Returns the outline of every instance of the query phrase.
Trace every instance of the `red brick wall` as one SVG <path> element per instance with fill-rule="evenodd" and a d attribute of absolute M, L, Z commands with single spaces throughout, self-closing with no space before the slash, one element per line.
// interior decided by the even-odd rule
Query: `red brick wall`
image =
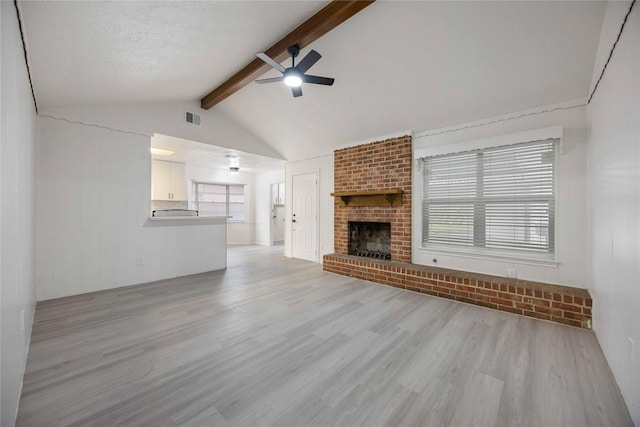
<path fill-rule="evenodd" d="M 391 260 L 402 262 L 411 262 L 411 248 L 412 144 L 411 136 L 403 136 L 382 141 L 336 150 L 334 156 L 334 192 L 392 189 L 402 189 L 404 192 L 400 206 L 377 206 L 351 207 L 341 205 L 338 201 L 334 201 L 334 245 L 336 254 L 348 254 L 348 221 L 390 222 L 391 226 Z"/>
<path fill-rule="evenodd" d="M 521 315 L 589 329 L 591 328 L 592 308 L 592 300 L 587 290 L 582 289 L 500 277 L 405 263 L 384 261 L 345 255 L 332 254 L 324 256 L 323 270 L 399 288 L 495 309 Z"/>
<path fill-rule="evenodd" d="M 418 292 L 527 316 L 585 328 L 591 328 L 591 311 L 592 301 L 587 290 L 497 277 L 411 264 L 412 141 L 410 135 L 334 151 L 334 184 L 335 192 L 393 189 L 403 189 L 401 206 L 346 206 L 337 200 L 334 201 L 334 240 L 335 254 L 325 255 L 323 266 L 324 270 Z M 391 222 L 391 251 L 392 261 L 375 260 L 348 255 L 348 221 Z"/>

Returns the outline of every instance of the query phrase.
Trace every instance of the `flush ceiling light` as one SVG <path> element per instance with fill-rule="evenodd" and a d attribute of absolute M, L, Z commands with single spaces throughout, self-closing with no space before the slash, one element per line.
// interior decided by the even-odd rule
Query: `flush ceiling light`
<path fill-rule="evenodd" d="M 157 148 L 152 148 L 154 147 L 150 148 L 150 152 L 155 155 L 164 156 L 170 156 L 174 154 L 174 152 L 169 150 L 165 150 Z"/>
<path fill-rule="evenodd" d="M 229 170 L 231 175 L 237 175 L 239 172 L 239 167 L 230 167 Z"/>

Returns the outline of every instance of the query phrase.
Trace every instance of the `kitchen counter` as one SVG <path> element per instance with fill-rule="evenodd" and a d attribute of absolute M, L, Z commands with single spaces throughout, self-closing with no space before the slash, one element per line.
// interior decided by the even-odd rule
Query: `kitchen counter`
<path fill-rule="evenodd" d="M 205 217 L 195 216 L 174 216 L 170 217 L 148 217 L 144 225 L 145 227 L 166 226 L 176 226 L 199 225 L 209 225 L 226 224 L 227 220 L 227 216 L 209 216 Z"/>

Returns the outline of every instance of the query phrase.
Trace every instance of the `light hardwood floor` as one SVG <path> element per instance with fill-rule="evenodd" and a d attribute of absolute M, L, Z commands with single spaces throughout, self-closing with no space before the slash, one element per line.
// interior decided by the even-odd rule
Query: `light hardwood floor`
<path fill-rule="evenodd" d="M 230 249 L 228 270 L 38 303 L 18 417 L 17 426 L 264 426 L 468 426 L 632 426 L 631 420 L 593 332 L 419 294 L 323 272 L 320 265 L 281 256 L 282 248 L 239 247 Z"/>

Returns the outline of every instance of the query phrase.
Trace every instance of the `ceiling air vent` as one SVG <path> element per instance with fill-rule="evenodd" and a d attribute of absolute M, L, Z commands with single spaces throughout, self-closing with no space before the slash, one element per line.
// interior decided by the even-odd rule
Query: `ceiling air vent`
<path fill-rule="evenodd" d="M 200 116 L 196 114 L 188 112 L 186 112 L 186 122 L 192 124 L 199 126 L 200 124 Z"/>

